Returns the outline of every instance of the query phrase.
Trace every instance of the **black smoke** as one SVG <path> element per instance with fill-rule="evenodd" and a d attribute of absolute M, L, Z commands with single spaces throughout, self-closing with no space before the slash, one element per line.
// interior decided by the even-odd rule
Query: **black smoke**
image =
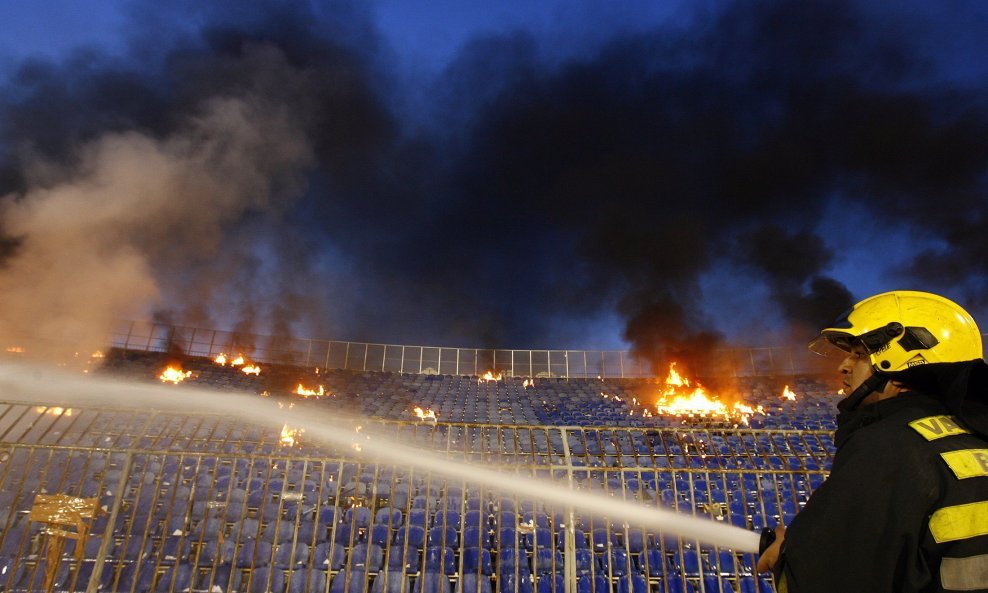
<path fill-rule="evenodd" d="M 131 133 L 165 143 L 179 136 L 206 143 L 212 139 L 189 133 L 189 121 L 218 99 L 234 98 L 265 113 L 283 113 L 307 153 L 265 177 L 264 200 L 248 200 L 187 246 L 137 237 L 126 244 L 146 258 L 162 298 L 144 303 L 196 324 L 234 324 L 238 331 L 299 332 L 354 340 L 492 347 L 594 346 L 584 320 L 617 311 L 634 351 L 657 360 L 696 356 L 717 347 L 725 337 L 703 304 L 703 276 L 724 261 L 770 290 L 773 315 L 808 333 L 849 306 L 856 296 L 831 272 L 843 247 L 820 233 L 819 222 L 839 204 L 852 204 L 865 218 L 847 221 L 848 235 L 870 245 L 884 232 L 915 230 L 925 241 L 896 273 L 903 284 L 947 291 L 978 304 L 988 302 L 984 275 L 988 117 L 982 90 L 952 79 L 942 65 L 967 56 L 931 55 L 921 18 L 857 2 L 732 2 L 694 15 L 687 26 L 658 26 L 647 34 L 621 35 L 577 59 L 547 57 L 532 34 L 521 30 L 468 42 L 436 79 L 407 81 L 396 71 L 394 54 L 358 5 L 341 5 L 329 16 L 299 4 L 263 3 L 234 18 L 220 10 L 202 9 L 195 25 L 178 25 L 174 15 L 135 16 L 135 32 L 176 28 L 175 42 L 156 47 L 137 34 L 132 55 L 121 59 L 81 50 L 61 63 L 25 62 L 6 84 L 0 106 L 0 193 L 11 203 L 36 199 L 40 190 L 78 179 L 82 148 L 111 134 Z M 22 245 L 0 221 L 1 246 Z M 0 260 L 14 263 L 23 248 L 3 247 Z"/>

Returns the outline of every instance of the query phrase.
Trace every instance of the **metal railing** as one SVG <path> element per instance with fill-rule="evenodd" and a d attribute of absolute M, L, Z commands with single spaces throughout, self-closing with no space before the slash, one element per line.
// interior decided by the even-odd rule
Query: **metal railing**
<path fill-rule="evenodd" d="M 272 336 L 145 322 L 124 322 L 110 333 L 109 346 L 120 349 L 156 352 L 179 352 L 185 355 L 211 357 L 241 354 L 256 362 L 344 370 L 453 375 L 482 375 L 488 371 L 514 377 L 571 378 L 631 378 L 654 377 L 665 372 L 653 370 L 650 361 L 623 350 L 549 350 L 487 349 L 370 343 Z M 716 350 L 697 376 L 787 376 L 832 371 L 833 363 L 807 352 L 805 348 L 765 347 L 761 348 L 728 348 Z"/>
<path fill-rule="evenodd" d="M 47 570 L 40 551 L 46 536 L 31 524 L 27 513 L 39 491 L 98 498 L 107 511 L 76 558 L 62 562 L 65 590 L 121 590 L 188 591 L 190 578 L 198 579 L 192 589 L 254 590 L 266 585 L 274 565 L 282 579 L 323 592 L 334 579 L 362 579 L 346 591 L 374 592 L 373 581 L 386 574 L 403 580 L 390 590 L 413 591 L 415 580 L 442 573 L 456 584 L 470 574 L 495 593 L 515 592 L 519 568 L 557 585 L 554 591 L 577 591 L 577 535 L 593 556 L 584 569 L 613 589 L 629 574 L 653 591 L 773 590 L 771 582 L 757 578 L 752 554 L 712 547 L 641 526 L 613 521 L 592 511 L 499 491 L 498 486 L 364 458 L 352 449 L 309 445 L 281 446 L 276 426 L 256 426 L 225 415 L 168 413 L 143 409 L 82 407 L 69 410 L 0 400 L 0 488 L 6 503 L 0 514 L 0 545 L 14 569 L 0 572 L 0 588 L 31 591 Z M 400 445 L 413 445 L 516 475 L 546 479 L 559 484 L 757 531 L 766 524 L 791 520 L 827 474 L 834 448 L 828 432 L 683 429 L 647 429 L 444 424 L 386 421 L 380 427 Z M 496 568 L 469 561 L 470 548 L 488 550 Z M 428 540 L 445 558 L 437 565 L 424 541 L 425 526 L 431 526 Z M 420 543 L 411 543 L 415 513 L 423 527 Z M 340 551 L 328 562 L 318 551 L 331 545 Z M 399 556 L 398 570 L 390 570 L 392 556 Z M 483 528 L 468 539 L 468 526 Z M 236 561 L 238 571 L 222 570 Z"/>

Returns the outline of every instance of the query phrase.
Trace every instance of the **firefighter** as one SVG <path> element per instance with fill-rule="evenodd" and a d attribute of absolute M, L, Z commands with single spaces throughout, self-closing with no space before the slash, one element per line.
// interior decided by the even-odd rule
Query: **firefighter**
<path fill-rule="evenodd" d="M 810 349 L 820 353 L 836 350 L 841 358 L 839 370 L 850 394 L 838 404 L 836 446 L 830 476 L 813 494 L 788 528 L 777 527 L 775 541 L 759 558 L 758 572 L 773 571 L 779 593 L 833 592 L 850 593 L 988 591 L 988 366 L 983 359 L 982 336 L 972 317 L 956 303 L 932 293 L 897 291 L 874 296 L 858 303 L 810 343 Z"/>

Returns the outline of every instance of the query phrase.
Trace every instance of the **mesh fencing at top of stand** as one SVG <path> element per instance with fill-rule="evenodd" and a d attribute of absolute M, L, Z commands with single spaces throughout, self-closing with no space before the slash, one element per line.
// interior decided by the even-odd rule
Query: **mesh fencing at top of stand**
<path fill-rule="evenodd" d="M 259 362 L 331 369 L 455 375 L 481 375 L 488 371 L 503 373 L 508 376 L 556 378 L 631 378 L 656 376 L 648 361 L 621 350 L 548 350 L 459 348 L 413 345 L 399 345 L 268 336 L 180 326 L 139 322 L 125 322 L 115 328 L 108 340 L 110 347 L 141 351 L 164 352 L 176 349 L 187 355 L 210 357 L 242 353 Z M 727 348 L 714 351 L 704 365 L 703 373 L 712 376 L 787 376 L 832 371 L 833 363 L 807 352 L 805 348 L 766 347 L 762 348 Z"/>

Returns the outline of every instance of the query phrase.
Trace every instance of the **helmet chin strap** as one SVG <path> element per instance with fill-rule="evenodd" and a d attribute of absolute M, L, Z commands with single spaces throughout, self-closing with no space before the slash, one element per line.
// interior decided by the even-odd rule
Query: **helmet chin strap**
<path fill-rule="evenodd" d="M 890 379 L 888 375 L 876 371 L 874 374 L 867 379 L 849 395 L 838 404 L 839 411 L 844 412 L 849 412 L 855 410 L 867 396 L 873 393 L 882 391 L 888 383 Z"/>

